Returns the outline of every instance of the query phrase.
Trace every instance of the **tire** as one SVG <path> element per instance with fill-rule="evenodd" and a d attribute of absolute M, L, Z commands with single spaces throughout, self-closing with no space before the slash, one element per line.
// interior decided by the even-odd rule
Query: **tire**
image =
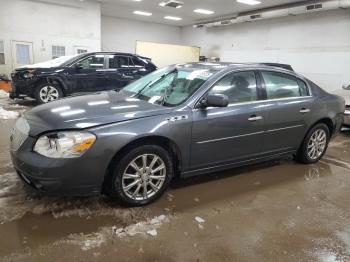
<path fill-rule="evenodd" d="M 58 99 L 63 97 L 63 93 L 62 88 L 58 85 L 57 84 L 43 83 L 36 88 L 35 93 L 35 98 L 38 104 L 42 104 L 57 100 Z"/>
<path fill-rule="evenodd" d="M 330 137 L 330 132 L 328 126 L 322 123 L 318 123 L 309 130 L 300 147 L 297 153 L 296 158 L 297 161 L 304 164 L 310 164 L 318 162 L 322 158 L 326 151 L 329 143 Z"/>
<path fill-rule="evenodd" d="M 174 168 L 171 156 L 167 150 L 157 145 L 142 145 L 128 151 L 116 164 L 112 166 L 111 174 L 105 185 L 109 196 L 118 200 L 124 205 L 131 206 L 143 206 L 155 201 L 161 196 L 167 188 L 174 174 Z M 143 163 L 145 154 L 146 156 L 146 169 Z M 158 167 L 160 170 L 152 174 L 151 170 L 155 171 Z M 158 159 L 153 163 L 152 163 L 156 156 Z M 135 167 L 135 163 L 139 171 Z M 154 179 L 150 179 L 151 175 Z"/>

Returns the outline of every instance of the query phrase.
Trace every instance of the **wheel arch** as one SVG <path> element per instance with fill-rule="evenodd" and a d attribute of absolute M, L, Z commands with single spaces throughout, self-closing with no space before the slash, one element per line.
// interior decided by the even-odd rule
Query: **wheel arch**
<path fill-rule="evenodd" d="M 37 88 L 44 84 L 55 84 L 60 86 L 63 93 L 63 96 L 66 96 L 68 91 L 67 87 L 63 80 L 61 78 L 52 76 L 47 76 L 49 77 L 42 77 L 37 80 L 34 87 L 36 88 L 33 90 L 37 90 Z"/>
<path fill-rule="evenodd" d="M 314 123 L 309 129 L 309 130 L 316 125 L 320 123 L 321 123 L 325 124 L 328 128 L 330 133 L 330 136 L 331 138 L 334 133 L 335 129 L 335 125 L 332 120 L 331 118 L 330 118 L 327 117 L 323 118 Z"/>
<path fill-rule="evenodd" d="M 173 160 L 174 166 L 174 172 L 176 177 L 180 173 L 182 165 L 182 161 L 180 148 L 178 146 L 174 141 L 169 138 L 164 136 L 154 135 L 150 135 L 148 136 L 140 137 L 130 141 L 126 144 L 120 149 L 116 152 L 110 161 L 107 168 L 103 183 L 103 191 L 105 188 L 105 183 L 108 179 L 115 165 L 121 158 L 128 151 L 141 145 L 157 145 L 162 147 L 169 152 Z"/>

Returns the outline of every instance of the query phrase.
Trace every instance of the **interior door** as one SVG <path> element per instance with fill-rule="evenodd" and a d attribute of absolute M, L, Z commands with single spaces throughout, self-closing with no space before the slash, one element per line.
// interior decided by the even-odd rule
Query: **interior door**
<path fill-rule="evenodd" d="M 12 41 L 12 49 L 13 65 L 13 69 L 23 66 L 31 64 L 33 64 L 33 43 L 31 42 L 17 41 Z"/>
<path fill-rule="evenodd" d="M 108 81 L 106 73 L 105 60 L 105 55 L 92 55 L 83 58 L 76 63 L 73 67 L 72 77 L 76 79 L 76 87 L 74 92 L 93 92 L 105 90 L 107 85 L 108 85 Z"/>
<path fill-rule="evenodd" d="M 298 148 L 306 132 L 307 127 L 312 119 L 312 115 L 315 109 L 314 97 L 310 96 L 306 83 L 292 75 L 276 72 L 266 71 L 262 71 L 261 74 L 266 93 L 267 99 L 263 106 L 263 110 L 266 111 L 264 141 L 263 151 L 267 154 L 284 152 L 294 150 Z"/>
<path fill-rule="evenodd" d="M 257 83 L 254 71 L 248 71 L 229 74 L 224 77 L 215 84 L 208 93 L 218 93 L 228 95 L 230 106 L 223 108 L 194 109 L 193 114 L 192 144 L 191 161 L 191 168 L 196 169 L 223 163 L 228 162 L 233 162 L 257 156 L 261 153 L 264 124 L 264 116 L 258 100 Z"/>

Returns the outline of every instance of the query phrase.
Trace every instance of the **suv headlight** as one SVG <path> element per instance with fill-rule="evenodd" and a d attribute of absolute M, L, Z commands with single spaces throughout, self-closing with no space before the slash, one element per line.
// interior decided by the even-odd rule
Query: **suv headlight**
<path fill-rule="evenodd" d="M 25 79 L 29 79 L 34 77 L 35 70 L 30 70 L 26 71 L 23 75 L 23 76 Z"/>
<path fill-rule="evenodd" d="M 34 147 L 34 151 L 44 156 L 51 158 L 76 158 L 81 156 L 93 145 L 96 140 L 96 136 L 91 133 L 83 131 L 82 132 L 76 131 L 68 131 L 66 132 L 59 132 L 52 134 L 44 135 L 39 138 L 36 143 Z"/>

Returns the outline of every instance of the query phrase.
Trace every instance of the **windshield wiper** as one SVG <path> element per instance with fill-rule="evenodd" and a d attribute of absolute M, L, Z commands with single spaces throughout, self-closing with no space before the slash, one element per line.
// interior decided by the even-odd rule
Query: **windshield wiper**
<path fill-rule="evenodd" d="M 176 68 L 172 70 L 167 73 L 164 74 L 157 79 L 153 81 L 148 82 L 148 83 L 135 94 L 134 97 L 137 97 L 141 95 L 144 90 L 148 87 L 149 87 L 153 84 L 158 82 L 164 78 L 165 77 L 172 73 L 177 72 L 177 69 Z"/>
<path fill-rule="evenodd" d="M 166 100 L 171 94 L 174 89 L 175 85 L 174 84 L 175 79 L 176 79 L 178 74 L 178 70 L 176 68 L 170 73 L 175 73 L 175 75 L 172 82 L 171 83 L 167 88 L 165 88 L 164 94 L 161 98 L 161 100 L 160 104 L 163 105 L 165 104 Z"/>

